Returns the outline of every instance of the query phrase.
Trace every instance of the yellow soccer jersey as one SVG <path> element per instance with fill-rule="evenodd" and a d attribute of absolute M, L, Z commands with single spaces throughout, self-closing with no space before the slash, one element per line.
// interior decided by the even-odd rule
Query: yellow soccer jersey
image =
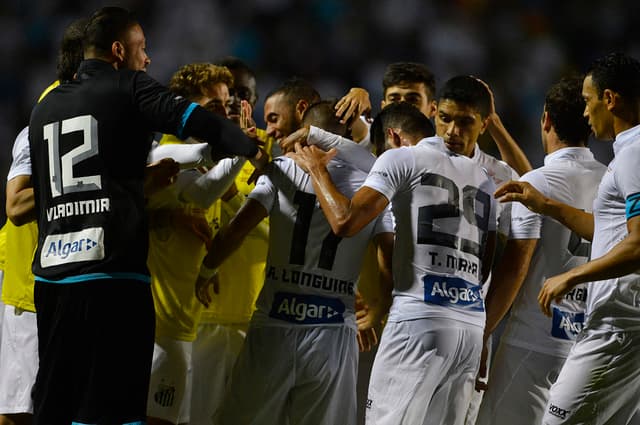
<path fill-rule="evenodd" d="M 0 230 L 0 270 L 4 270 L 4 268 L 6 257 L 6 222 L 5 224 Z"/>
<path fill-rule="evenodd" d="M 268 246 L 268 217 L 251 231 L 238 249 L 220 266 L 218 274 L 220 285 L 219 294 L 214 294 L 212 305 L 203 311 L 202 322 L 224 324 L 237 324 L 248 323 L 255 308 L 255 302 L 263 285 L 264 279 L 264 271 Z M 246 183 L 255 169 L 248 161 L 242 169 L 235 181 L 239 193 L 227 202 L 217 201 L 221 206 L 220 224 L 226 224 L 233 217 L 255 185 Z M 267 152 L 271 152 L 274 139 L 267 136 L 265 130 L 257 129 L 259 139 L 265 143 L 263 149 Z"/>
<path fill-rule="evenodd" d="M 34 221 L 18 227 L 7 221 L 3 229 L 6 229 L 6 263 L 5 267 L 2 294 L 2 299 L 4 303 L 29 311 L 35 312 L 33 291 L 34 285 L 34 278 L 31 266 L 37 243 L 37 223 Z M 39 103 L 50 91 L 59 86 L 60 82 L 56 80 L 43 91 L 38 100 Z"/>
<path fill-rule="evenodd" d="M 33 312 L 35 311 L 33 289 L 34 291 L 34 277 L 31 268 L 33 257 L 37 243 L 38 235 L 36 221 L 31 222 L 19 227 L 7 220 L 4 228 L 6 232 L 6 259 L 4 267 L 4 278 L 2 288 L 2 301 L 8 305 L 12 305 L 21 309 Z"/>
<path fill-rule="evenodd" d="M 156 334 L 180 340 L 191 341 L 195 338 L 202 306 L 195 297 L 194 287 L 206 250 L 205 240 L 210 239 L 212 233 L 211 224 L 215 217 L 219 217 L 220 206 L 218 202 L 206 210 L 198 208 L 191 204 L 180 201 L 174 187 L 170 187 L 151 197 L 148 202 L 149 222 L 150 220 L 148 265 L 151 275 L 151 282 L 156 314 Z M 160 144 L 181 142 L 176 137 L 164 135 Z M 186 170 L 182 172 L 196 172 L 193 170 Z"/>

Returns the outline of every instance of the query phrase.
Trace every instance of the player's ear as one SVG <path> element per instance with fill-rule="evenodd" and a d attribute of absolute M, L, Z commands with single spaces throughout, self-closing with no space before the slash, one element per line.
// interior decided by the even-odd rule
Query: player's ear
<path fill-rule="evenodd" d="M 401 146 L 402 146 L 402 144 L 400 136 L 397 130 L 393 128 L 387 128 L 386 133 L 386 139 L 387 145 L 391 147 L 392 148 L 397 148 Z"/>
<path fill-rule="evenodd" d="M 547 111 L 544 111 L 543 113 L 542 120 L 541 122 L 543 131 L 548 132 L 551 128 L 552 125 L 551 120 Z"/>
<path fill-rule="evenodd" d="M 114 41 L 112 44 L 111 48 L 111 52 L 114 57 L 117 58 L 119 63 L 123 63 L 124 62 L 125 54 L 125 48 L 123 44 L 119 41 Z"/>
<path fill-rule="evenodd" d="M 306 100 L 302 99 L 297 102 L 296 107 L 296 113 L 300 122 L 302 121 L 302 117 L 307 108 L 308 108 L 309 104 Z"/>

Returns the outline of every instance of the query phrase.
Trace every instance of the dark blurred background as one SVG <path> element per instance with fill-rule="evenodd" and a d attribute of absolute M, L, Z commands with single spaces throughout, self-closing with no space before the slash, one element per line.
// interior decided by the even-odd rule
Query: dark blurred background
<path fill-rule="evenodd" d="M 151 64 L 148 73 L 164 84 L 179 66 L 191 62 L 212 61 L 224 55 L 237 55 L 253 67 L 258 77 L 259 104 L 254 114 L 258 126 L 263 126 L 262 103 L 265 94 L 293 74 L 310 80 L 324 97 L 339 97 L 355 85 L 370 91 L 374 112 L 378 112 L 381 98 L 381 81 L 385 65 L 396 60 L 425 62 L 436 75 L 438 85 L 457 74 L 473 74 L 487 81 L 495 93 L 497 109 L 507 127 L 526 152 L 535 168 L 542 164 L 539 123 L 545 90 L 565 73 L 584 71 L 592 60 L 611 51 L 623 51 L 640 59 L 640 34 L 634 27 L 640 23 L 640 1 L 532 0 L 522 1 L 490 0 L 352 0 L 235 0 L 139 0 L 104 2 L 92 0 L 3 0 L 0 4 L 0 161 L 2 206 L 4 202 L 5 178 L 11 158 L 11 149 L 15 136 L 27 124 L 31 108 L 43 89 L 55 79 L 55 57 L 63 30 L 73 19 L 88 15 L 104 5 L 124 6 L 136 13 L 145 31 Z M 591 146 L 600 160 L 607 163 L 611 156 L 610 144 L 592 141 Z M 482 147 L 489 152 L 497 152 L 491 140 L 482 138 Z M 4 223 L 4 211 L 2 207 L 0 219 Z"/>

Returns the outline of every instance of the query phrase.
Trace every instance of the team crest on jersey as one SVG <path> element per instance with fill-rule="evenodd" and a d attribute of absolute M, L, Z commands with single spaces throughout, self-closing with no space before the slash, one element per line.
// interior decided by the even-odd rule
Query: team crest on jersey
<path fill-rule="evenodd" d="M 172 386 L 163 384 L 159 384 L 154 394 L 154 401 L 159 405 L 165 407 L 169 407 L 173 405 L 175 401 L 176 394 L 176 390 L 175 386 Z"/>
<path fill-rule="evenodd" d="M 473 284 L 461 278 L 432 275 L 427 275 L 423 277 L 424 287 L 424 302 L 444 306 L 454 306 L 474 311 L 480 312 L 484 311 L 484 303 L 480 291 L 482 286 Z"/>
<path fill-rule="evenodd" d="M 64 234 L 50 235 L 46 237 L 41 250 L 40 260 L 42 268 L 83 261 L 92 261 L 104 259 L 104 232 L 103 228 L 89 228 L 78 232 L 73 232 Z"/>
<path fill-rule="evenodd" d="M 564 311 L 556 307 L 553 307 L 551 335 L 556 338 L 574 341 L 581 330 L 583 326 L 585 317 L 584 313 L 575 313 Z"/>
<path fill-rule="evenodd" d="M 340 323 L 344 322 L 343 314 L 345 310 L 345 305 L 340 299 L 313 295 L 279 292 L 274 295 L 274 298 L 269 316 L 278 319 L 297 324 L 319 324 Z"/>

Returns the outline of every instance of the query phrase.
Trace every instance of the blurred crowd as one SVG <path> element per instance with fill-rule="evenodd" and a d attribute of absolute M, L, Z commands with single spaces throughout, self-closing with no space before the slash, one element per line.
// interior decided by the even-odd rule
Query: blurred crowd
<path fill-rule="evenodd" d="M 135 11 L 145 29 L 149 56 L 152 62 L 147 72 L 162 82 L 167 82 L 171 74 L 187 62 L 211 61 L 226 55 L 238 56 L 253 67 L 258 77 L 259 102 L 253 117 L 262 126 L 262 103 L 265 94 L 288 77 L 295 75 L 311 80 L 323 97 L 341 96 L 349 87 L 360 86 L 369 90 L 375 113 L 382 97 L 381 81 L 384 68 L 390 62 L 407 60 L 426 63 L 436 75 L 438 85 L 457 74 L 470 73 L 487 81 L 495 93 L 497 109 L 508 129 L 525 151 L 534 167 L 541 165 L 543 155 L 539 141 L 539 119 L 546 89 L 562 75 L 572 71 L 580 72 L 594 59 L 610 51 L 622 51 L 640 58 L 640 41 L 633 17 L 640 15 L 640 2 L 628 0 L 593 1 L 501 0 L 248 0 L 239 1 L 205 0 L 117 0 L 110 3 Z M 3 0 L 0 6 L 0 50 L 2 54 L 0 73 L 0 169 L 6 176 L 14 137 L 28 122 L 30 111 L 39 94 L 55 77 L 55 56 L 63 30 L 75 18 L 86 15 L 106 4 L 96 0 Z M 610 145 L 591 144 L 597 158 L 606 163 L 611 158 Z M 495 153 L 490 141 L 485 138 L 483 148 Z M 2 178 L 2 204 L 5 183 Z"/>

